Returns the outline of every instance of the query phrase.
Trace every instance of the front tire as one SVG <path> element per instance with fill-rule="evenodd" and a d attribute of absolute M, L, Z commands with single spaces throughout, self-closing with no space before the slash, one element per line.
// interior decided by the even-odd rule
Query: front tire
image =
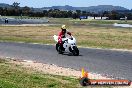
<path fill-rule="evenodd" d="M 79 51 L 77 47 L 75 46 L 74 45 L 73 50 L 72 52 L 74 56 L 78 56 L 79 55 Z"/>

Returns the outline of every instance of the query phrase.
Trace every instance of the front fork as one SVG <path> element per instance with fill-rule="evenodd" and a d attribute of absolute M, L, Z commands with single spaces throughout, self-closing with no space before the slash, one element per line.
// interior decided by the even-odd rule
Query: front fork
<path fill-rule="evenodd" d="M 73 51 L 74 50 L 73 47 L 76 46 L 75 44 L 73 45 L 71 45 L 71 50 Z"/>

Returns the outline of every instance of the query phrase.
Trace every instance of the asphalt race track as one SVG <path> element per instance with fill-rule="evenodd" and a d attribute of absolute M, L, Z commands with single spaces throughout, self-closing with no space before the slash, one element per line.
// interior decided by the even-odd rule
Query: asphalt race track
<path fill-rule="evenodd" d="M 78 70 L 82 70 L 81 69 L 83 66 L 87 71 L 102 74 L 108 74 L 110 77 L 111 75 L 115 77 L 128 79 L 132 80 L 132 52 L 122 51 L 103 50 L 95 49 L 83 48 L 79 48 L 80 52 L 80 56 L 73 56 L 70 54 L 66 53 L 63 55 L 58 54 L 55 49 L 55 46 L 47 45 L 32 44 L 18 43 L 7 43 L 1 42 L 0 45 L 0 56 L 4 56 L 13 58 L 20 59 L 34 60 L 39 62 L 51 64 L 55 64 L 60 66 L 73 68 Z"/>
<path fill-rule="evenodd" d="M 5 18 L 0 18 L 0 24 L 6 25 L 4 24 L 11 24 L 9 25 L 13 24 L 17 25 L 22 24 L 39 24 L 48 23 L 48 20 L 43 18 L 39 19 L 18 19 L 12 18 L 8 18 L 8 23 L 5 23 Z"/>

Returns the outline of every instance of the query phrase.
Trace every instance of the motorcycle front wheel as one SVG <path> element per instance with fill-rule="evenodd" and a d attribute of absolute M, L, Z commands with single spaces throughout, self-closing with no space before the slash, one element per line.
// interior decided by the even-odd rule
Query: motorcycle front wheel
<path fill-rule="evenodd" d="M 73 50 L 72 52 L 74 56 L 78 56 L 79 55 L 79 51 L 77 47 L 75 46 L 74 45 Z"/>

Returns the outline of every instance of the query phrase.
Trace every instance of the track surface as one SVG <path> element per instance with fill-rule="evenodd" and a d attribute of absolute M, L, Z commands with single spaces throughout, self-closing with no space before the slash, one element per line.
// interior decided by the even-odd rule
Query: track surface
<path fill-rule="evenodd" d="M 18 19 L 12 18 L 8 18 L 8 23 L 5 23 L 5 18 L 0 18 L 0 24 L 6 25 L 4 24 L 8 25 L 6 24 L 13 25 L 26 24 L 39 24 L 48 23 L 48 20 L 43 18 L 44 19 Z"/>
<path fill-rule="evenodd" d="M 107 50 L 93 49 L 79 48 L 80 52 L 80 56 L 73 56 L 67 53 L 63 55 L 57 54 L 56 49 L 55 51 L 55 46 L 47 45 L 32 44 L 18 43 L 7 43 L 1 42 L 0 45 L 0 56 L 4 56 L 13 58 L 22 59 L 34 60 L 39 62 L 51 64 L 55 64 L 60 66 L 73 68 L 80 71 L 83 66 L 87 71 L 102 74 L 108 74 L 109 76 L 113 75 L 115 77 L 124 78 L 132 80 L 132 52 L 117 51 Z"/>

